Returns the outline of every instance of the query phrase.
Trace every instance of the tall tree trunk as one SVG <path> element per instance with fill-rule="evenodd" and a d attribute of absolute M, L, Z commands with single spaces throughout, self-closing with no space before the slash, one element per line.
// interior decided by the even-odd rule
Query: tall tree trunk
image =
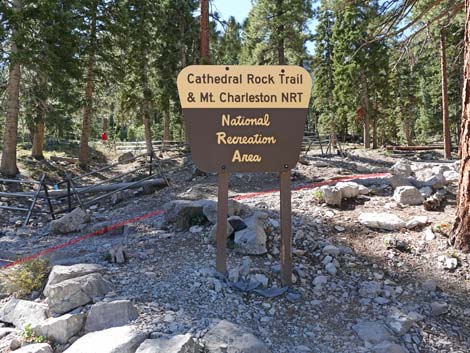
<path fill-rule="evenodd" d="M 102 130 L 105 134 L 106 133 L 108 132 L 109 122 L 108 118 L 103 118 L 102 123 Z"/>
<path fill-rule="evenodd" d="M 465 45 L 464 58 L 464 77 L 462 97 L 463 104 L 462 109 L 461 131 L 459 151 L 461 164 L 460 166 L 459 189 L 457 195 L 457 205 L 456 218 L 452 230 L 453 240 L 456 247 L 466 251 L 470 251 L 470 0 L 465 0 L 466 19 L 465 22 L 465 36 L 464 41 Z"/>
<path fill-rule="evenodd" d="M 43 152 L 45 135 L 45 119 L 47 112 L 48 99 L 47 90 L 47 79 L 43 73 L 39 73 L 37 79 L 38 99 L 36 111 L 37 117 L 35 123 L 33 137 L 32 150 L 31 154 L 33 158 L 40 159 L 44 158 Z"/>
<path fill-rule="evenodd" d="M 375 110 L 374 111 L 372 131 L 372 147 L 373 149 L 377 149 L 378 147 L 378 138 L 377 123 L 378 125 L 377 118 L 377 114 Z"/>
<path fill-rule="evenodd" d="M 441 28 L 440 35 L 440 41 L 441 63 L 441 70 L 442 92 L 442 108 L 443 128 L 444 150 L 444 156 L 447 160 L 451 158 L 451 141 L 449 121 L 448 91 L 447 76 L 446 50 L 445 39 L 445 30 Z"/>
<path fill-rule="evenodd" d="M 367 149 L 371 148 L 370 147 L 370 123 L 368 114 L 365 114 L 364 117 L 364 121 L 363 140 L 364 148 Z"/>
<path fill-rule="evenodd" d="M 45 129 L 45 125 L 44 116 L 40 113 L 41 115 L 38 119 L 35 125 L 34 136 L 33 134 L 32 154 L 31 154 L 33 158 L 38 159 L 44 159 L 43 151 L 44 141 Z"/>
<path fill-rule="evenodd" d="M 285 53 L 284 32 L 284 25 L 281 19 L 281 17 L 283 13 L 283 0 L 277 0 L 277 20 L 279 23 L 277 32 L 278 38 L 277 44 L 278 60 L 279 65 L 284 65 L 286 64 Z"/>
<path fill-rule="evenodd" d="M 85 98 L 83 119 L 82 126 L 82 131 L 80 140 L 79 157 L 79 162 L 80 166 L 85 167 L 87 166 L 89 159 L 89 146 L 88 144 L 91 127 L 91 123 L 93 108 L 94 78 L 95 78 L 96 50 L 96 32 L 97 2 L 95 2 L 91 20 L 90 37 L 90 45 L 87 69 L 87 75 L 85 91 Z"/>
<path fill-rule="evenodd" d="M 369 149 L 370 147 L 370 110 L 371 112 L 370 105 L 368 87 L 367 81 L 363 72 L 361 74 L 363 85 L 363 90 L 362 95 L 363 104 L 365 111 L 363 119 L 364 127 L 364 135 L 363 139 L 365 149 Z"/>
<path fill-rule="evenodd" d="M 164 116 L 164 132 L 163 141 L 166 146 L 171 139 L 170 132 L 170 112 L 168 107 L 165 111 Z"/>
<path fill-rule="evenodd" d="M 144 126 L 144 130 L 146 149 L 148 154 L 153 152 L 152 140 L 151 123 L 150 111 L 151 99 L 151 94 L 148 77 L 147 51 L 145 49 L 142 56 L 142 78 L 143 92 L 142 109 Z"/>
<path fill-rule="evenodd" d="M 403 126 L 405 137 L 407 144 L 407 146 L 412 146 L 412 142 L 411 125 L 410 119 L 408 116 L 404 118 L 403 122 Z"/>
<path fill-rule="evenodd" d="M 200 3 L 201 8 L 200 27 L 200 52 L 201 64 L 210 64 L 210 51 L 209 34 L 210 36 L 209 27 L 209 0 L 201 0 Z"/>
<path fill-rule="evenodd" d="M 12 63 L 10 64 L 8 81 L 6 91 L 7 95 L 5 127 L 4 129 L 3 144 L 2 158 L 0 166 L 0 172 L 7 176 L 15 176 L 19 171 L 16 162 L 16 150 L 18 125 L 19 105 L 19 93 L 21 77 L 21 69 L 20 64 L 16 61 L 18 53 L 17 39 L 18 33 L 16 27 L 13 26 L 11 38 L 11 53 Z M 16 12 L 21 10 L 21 0 L 15 0 L 13 3 L 13 7 Z"/>

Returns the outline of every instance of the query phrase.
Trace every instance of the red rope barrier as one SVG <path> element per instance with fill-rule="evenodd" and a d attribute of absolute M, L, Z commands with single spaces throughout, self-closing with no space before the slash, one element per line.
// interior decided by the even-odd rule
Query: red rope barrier
<path fill-rule="evenodd" d="M 155 216 L 164 214 L 165 210 L 157 210 L 129 219 L 120 222 L 100 229 L 82 236 L 70 240 L 66 242 L 41 251 L 7 264 L 0 266 L 0 269 L 9 268 L 40 257 L 61 249 L 71 246 L 88 239 L 101 235 L 128 224 L 134 223 Z M 293 188 L 293 191 L 298 191 L 337 183 L 343 181 L 348 181 L 378 177 L 383 177 L 388 175 L 388 173 L 373 173 L 375 174 L 356 175 L 339 178 Z M 273 190 L 271 190 L 236 196 L 232 199 L 236 200 L 241 200 L 278 192 L 278 188 Z"/>

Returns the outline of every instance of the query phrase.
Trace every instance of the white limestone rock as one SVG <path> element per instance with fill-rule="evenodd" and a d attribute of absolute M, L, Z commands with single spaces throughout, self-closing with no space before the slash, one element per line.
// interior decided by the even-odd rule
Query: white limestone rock
<path fill-rule="evenodd" d="M 138 348 L 147 337 L 146 333 L 139 332 L 137 328 L 133 326 L 122 326 L 94 332 L 86 334 L 73 343 L 64 353 L 131 353 L 135 353 Z"/>
<path fill-rule="evenodd" d="M 376 229 L 380 229 L 393 231 L 401 229 L 405 227 L 406 223 L 402 219 L 397 216 L 393 214 L 385 213 L 362 213 L 359 217 L 359 222 L 364 225 L 370 228 Z"/>

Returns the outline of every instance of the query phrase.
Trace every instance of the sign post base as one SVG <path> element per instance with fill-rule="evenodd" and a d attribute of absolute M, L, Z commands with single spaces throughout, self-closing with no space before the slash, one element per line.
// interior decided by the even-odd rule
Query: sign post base
<path fill-rule="evenodd" d="M 291 175 L 290 171 L 291 170 L 280 172 L 280 205 L 281 227 L 281 249 L 280 253 L 281 259 L 281 281 L 283 286 L 288 286 L 292 284 L 292 272 L 293 268 L 292 261 L 292 226 L 291 203 Z"/>
<path fill-rule="evenodd" d="M 227 234 L 227 225 L 228 203 L 228 192 L 229 176 L 230 174 L 226 172 L 223 172 L 218 174 L 218 210 L 217 219 L 216 248 L 217 246 L 216 255 L 216 269 L 220 274 L 225 275 L 227 271 L 227 266 L 226 262 L 227 258 L 226 252 Z"/>
<path fill-rule="evenodd" d="M 292 283 L 292 273 L 293 269 L 292 258 L 292 226 L 291 203 L 291 170 L 280 172 L 280 205 L 281 227 L 281 281 L 283 286 L 290 286 Z M 227 256 L 226 252 L 227 234 L 228 195 L 229 173 L 224 172 L 218 174 L 218 213 L 217 218 L 216 249 L 216 271 L 225 276 L 227 272 Z"/>

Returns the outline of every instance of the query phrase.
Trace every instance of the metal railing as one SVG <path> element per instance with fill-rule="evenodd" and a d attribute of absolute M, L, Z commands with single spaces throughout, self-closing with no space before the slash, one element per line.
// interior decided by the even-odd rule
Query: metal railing
<path fill-rule="evenodd" d="M 20 207 L 5 205 L 0 205 L 0 209 L 4 209 L 13 211 L 26 212 L 27 214 L 23 223 L 25 225 L 27 225 L 33 213 L 41 213 L 50 214 L 52 219 L 55 219 L 55 215 L 51 200 L 49 193 L 48 187 L 45 181 L 46 174 L 44 172 L 38 181 L 32 180 L 3 179 L 0 179 L 0 184 L 18 184 L 23 185 L 28 184 L 32 184 L 36 185 L 36 189 L 32 195 L 27 193 L 11 192 L 0 192 L 0 197 L 7 198 L 25 198 L 31 201 L 29 208 Z M 46 202 L 49 209 L 49 212 L 44 211 L 41 209 L 36 210 L 35 207 L 37 205 L 40 194 L 42 189 L 44 189 L 43 194 L 43 198 Z"/>
<path fill-rule="evenodd" d="M 50 214 L 52 219 L 55 219 L 56 215 L 72 211 L 75 207 L 79 206 L 83 208 L 89 207 L 119 192 L 132 188 L 136 188 L 156 177 L 157 173 L 161 175 L 161 179 L 156 179 L 162 185 L 170 185 L 169 181 L 165 174 L 161 165 L 161 161 L 152 153 L 144 153 L 92 171 L 75 176 L 67 175 L 65 179 L 55 184 L 51 192 L 45 182 L 46 174 L 42 174 L 38 181 L 32 180 L 0 179 L 0 185 L 6 185 L 10 183 L 23 184 L 31 184 L 36 185 L 36 189 L 32 192 L 12 192 L 0 191 L 0 197 L 14 199 L 25 198 L 31 202 L 28 208 L 12 206 L 13 205 L 0 205 L 0 208 L 12 211 L 27 212 L 23 225 L 28 225 L 33 213 L 41 213 Z M 130 170 L 107 177 L 103 180 L 91 184 L 87 177 L 98 175 L 102 177 L 102 173 L 108 172 L 112 172 L 116 166 L 129 163 L 130 162 L 136 162 L 140 164 Z M 131 177 L 131 182 L 123 182 L 121 186 L 114 187 L 113 181 Z M 44 207 L 38 207 L 38 200 L 46 201 L 49 212 L 43 210 Z M 99 188 L 105 186 L 104 191 L 100 191 Z M 106 184 L 114 189 L 106 188 Z"/>

